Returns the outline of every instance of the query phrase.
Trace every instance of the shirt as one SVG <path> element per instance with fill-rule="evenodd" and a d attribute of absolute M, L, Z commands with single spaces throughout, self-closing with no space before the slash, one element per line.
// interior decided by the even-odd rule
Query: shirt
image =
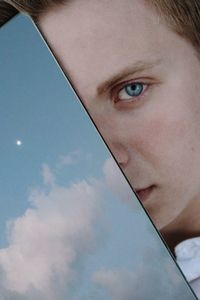
<path fill-rule="evenodd" d="M 192 238 L 184 241 L 179 244 L 175 247 L 175 253 L 178 265 L 179 265 L 187 280 L 191 286 L 198 298 L 199 300 L 200 298 L 200 237 L 195 237 L 197 238 Z"/>

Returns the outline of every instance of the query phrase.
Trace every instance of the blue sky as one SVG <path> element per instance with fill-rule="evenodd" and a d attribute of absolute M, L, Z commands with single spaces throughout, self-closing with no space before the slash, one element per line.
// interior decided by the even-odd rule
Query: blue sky
<path fill-rule="evenodd" d="M 0 155 L 1 159 L 0 180 L 0 286 L 1 300 L 12 299 L 49 299 L 92 300 L 121 299 L 125 300 L 140 299 L 154 300 L 159 299 L 194 299 L 191 293 L 153 227 L 113 161 L 110 154 L 89 119 L 87 114 L 76 97 L 34 26 L 27 17 L 18 16 L 0 31 L 0 56 L 1 66 L 0 79 L 1 87 L 0 134 L 1 140 Z M 15 270 L 20 270 L 20 275 Z M 143 286 L 140 290 L 141 282 Z"/>

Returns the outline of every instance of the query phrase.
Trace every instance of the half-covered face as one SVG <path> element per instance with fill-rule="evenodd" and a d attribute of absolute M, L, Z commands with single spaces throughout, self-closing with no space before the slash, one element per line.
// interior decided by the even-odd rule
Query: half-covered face
<path fill-rule="evenodd" d="M 192 45 L 172 31 L 160 21 L 158 15 L 141 0 L 84 0 L 73 0 L 41 17 L 40 24 L 42 30 L 64 69 L 71 79 L 78 93 L 87 107 L 104 138 L 133 186 L 136 190 L 141 200 L 158 227 L 163 230 L 172 226 L 186 226 L 188 221 L 194 219 L 194 213 L 200 209 L 200 63 Z"/>

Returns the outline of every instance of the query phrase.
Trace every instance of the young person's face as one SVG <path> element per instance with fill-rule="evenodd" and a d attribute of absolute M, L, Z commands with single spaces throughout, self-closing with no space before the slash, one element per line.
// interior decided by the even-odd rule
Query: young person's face
<path fill-rule="evenodd" d="M 191 44 L 176 34 L 160 21 L 158 15 L 141 0 L 84 0 L 74 0 L 49 12 L 40 19 L 41 28 L 64 69 L 69 76 L 109 146 L 157 226 L 162 229 L 168 225 L 186 219 L 185 212 L 190 210 L 194 203 L 200 202 L 200 63 Z"/>

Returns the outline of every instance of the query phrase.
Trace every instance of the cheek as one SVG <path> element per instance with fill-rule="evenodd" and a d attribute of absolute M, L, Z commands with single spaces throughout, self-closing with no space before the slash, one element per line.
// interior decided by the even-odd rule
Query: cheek
<path fill-rule="evenodd" d="M 200 139 L 200 113 L 200 99 L 196 96 L 200 94 L 200 89 L 188 78 L 182 74 L 178 76 L 171 76 L 168 81 L 158 86 L 140 111 L 136 115 L 135 128 L 138 128 L 137 143 L 138 147 L 146 156 L 148 152 L 153 158 L 160 157 L 163 159 L 170 159 L 173 164 L 178 158 L 177 156 L 185 155 L 198 147 Z"/>
<path fill-rule="evenodd" d="M 124 143 L 126 138 L 129 134 L 127 134 L 127 132 L 131 132 L 131 119 L 129 123 L 129 119 L 123 117 L 123 115 L 119 114 L 111 107 L 109 105 L 105 105 L 103 102 L 95 106 L 89 105 L 88 106 L 88 110 L 97 127 L 104 138 L 106 142 L 111 143 L 115 142 L 120 143 Z"/>
<path fill-rule="evenodd" d="M 146 119 L 134 128 L 138 128 L 135 135 L 135 141 L 132 140 L 133 144 L 131 145 L 136 148 L 138 153 L 142 155 L 144 159 L 155 167 L 166 165 L 170 167 L 176 164 L 180 163 L 180 159 L 187 159 L 196 143 L 196 138 L 195 138 L 190 118 L 186 117 L 186 114 L 180 112 L 176 114 L 171 112 L 170 110 L 164 110 L 165 113 L 156 110 L 154 114 L 149 114 Z"/>

